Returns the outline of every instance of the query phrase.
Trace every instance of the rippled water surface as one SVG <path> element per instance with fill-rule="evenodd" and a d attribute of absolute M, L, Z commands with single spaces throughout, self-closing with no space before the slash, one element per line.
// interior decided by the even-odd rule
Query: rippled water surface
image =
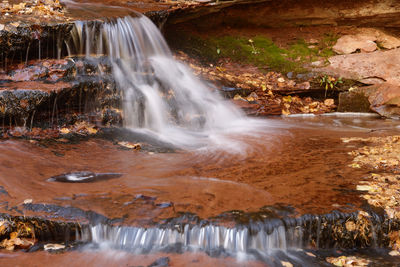
<path fill-rule="evenodd" d="M 160 153 L 141 151 L 124 150 L 110 141 L 99 139 L 92 139 L 74 144 L 66 144 L 59 142 L 35 142 L 24 140 L 4 140 L 0 142 L 0 184 L 7 193 L 0 194 L 2 212 L 18 215 L 39 215 L 47 218 L 74 221 L 88 220 L 73 212 L 48 212 L 44 209 L 27 208 L 23 203 L 30 198 L 33 204 L 45 203 L 63 207 L 72 207 L 95 212 L 125 226 L 150 227 L 163 219 L 177 217 L 185 213 L 193 213 L 204 219 L 215 217 L 227 211 L 238 210 L 246 212 L 256 212 L 266 207 L 282 207 L 288 211 L 286 216 L 299 216 L 306 213 L 322 214 L 337 210 L 348 212 L 356 210 L 362 203 L 355 189 L 357 182 L 366 174 L 362 169 L 356 170 L 348 167 L 352 159 L 347 153 L 355 149 L 354 145 L 341 142 L 340 137 L 388 135 L 398 132 L 397 123 L 368 117 L 301 117 L 263 120 L 265 127 L 255 135 L 225 135 L 232 144 L 224 149 L 211 146 L 191 151 L 177 151 L 173 153 Z M 84 183 L 65 183 L 48 180 L 51 176 L 80 171 L 123 174 L 106 179 Z M 205 260 L 205 255 L 185 257 L 186 253 L 177 257 L 179 261 L 198 260 L 207 262 L 211 265 L 221 263 L 219 258 Z M 111 258 L 122 262 L 134 256 L 116 251 Z M 91 264 L 101 260 L 91 252 L 84 257 Z M 17 254 L 0 257 L 2 261 L 16 257 L 27 258 Z M 62 262 L 71 253 L 58 257 Z M 143 261 L 154 256 L 140 256 Z M 229 265 L 233 258 L 223 263 Z"/>

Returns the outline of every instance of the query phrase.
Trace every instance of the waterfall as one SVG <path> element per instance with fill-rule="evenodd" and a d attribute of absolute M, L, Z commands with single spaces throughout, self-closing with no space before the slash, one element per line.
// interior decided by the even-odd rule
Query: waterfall
<path fill-rule="evenodd" d="M 222 226 L 214 225 L 198 226 L 200 225 L 182 225 L 178 228 L 150 228 L 118 226 L 112 226 L 100 224 L 89 227 L 82 233 L 81 240 L 87 241 L 114 249 L 124 250 L 139 254 L 164 251 L 186 252 L 184 251 L 200 251 L 215 255 L 222 254 L 226 254 L 242 260 L 252 258 L 254 254 L 267 256 L 284 251 L 288 249 L 301 247 L 302 239 L 302 229 L 297 227 L 286 229 L 283 223 L 274 228 L 268 229 L 259 229 L 256 233 L 246 226 L 230 228 Z"/>
<path fill-rule="evenodd" d="M 211 138 L 215 133 L 232 131 L 239 125 L 243 126 L 243 117 L 240 111 L 224 100 L 206 84 L 194 76 L 185 64 L 175 60 L 166 42 L 157 27 L 145 16 L 138 15 L 134 17 L 128 16 L 104 23 L 86 22 L 76 22 L 72 35 L 72 41 L 75 53 L 91 57 L 102 55 L 107 55 L 112 65 L 112 72 L 117 86 L 123 93 L 124 126 L 136 131 L 143 131 L 156 136 L 165 141 L 185 147 L 197 147 Z"/>

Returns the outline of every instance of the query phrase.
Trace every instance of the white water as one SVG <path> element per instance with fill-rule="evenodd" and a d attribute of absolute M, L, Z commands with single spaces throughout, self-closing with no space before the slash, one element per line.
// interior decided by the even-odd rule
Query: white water
<path fill-rule="evenodd" d="M 231 256 L 235 257 L 239 260 L 245 260 L 254 259 L 254 251 L 258 255 L 273 255 L 280 252 L 286 253 L 287 249 L 295 249 L 302 248 L 303 229 L 300 227 L 289 227 L 287 230 L 283 224 L 279 224 L 267 231 L 262 223 L 260 223 L 258 232 L 253 232 L 247 227 L 230 228 L 216 225 L 196 226 L 185 225 L 175 228 L 160 228 L 122 227 L 103 225 L 98 225 L 92 226 L 82 233 L 81 240 L 91 242 L 100 245 L 102 249 L 114 249 L 130 251 L 137 254 L 164 251 L 162 250 L 183 251 L 200 251 L 210 253 L 226 253 Z"/>
<path fill-rule="evenodd" d="M 220 135 L 245 132 L 249 126 L 249 120 L 245 119 L 241 112 L 230 103 L 224 100 L 211 88 L 194 76 L 185 64 L 175 61 L 166 43 L 157 27 L 146 17 L 139 15 L 135 18 L 127 16 L 111 22 L 99 24 L 90 24 L 83 22 L 77 22 L 73 35 L 73 40 L 76 52 L 88 57 L 106 54 L 110 59 L 112 66 L 112 71 L 118 87 L 124 94 L 123 106 L 124 116 L 124 126 L 136 131 L 141 131 L 159 138 L 163 140 L 185 148 L 197 148 L 210 143 L 216 145 L 227 146 L 230 142 Z"/>

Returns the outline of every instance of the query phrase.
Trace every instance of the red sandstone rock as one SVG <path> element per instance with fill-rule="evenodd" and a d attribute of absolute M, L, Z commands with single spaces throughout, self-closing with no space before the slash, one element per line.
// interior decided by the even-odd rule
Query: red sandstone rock
<path fill-rule="evenodd" d="M 361 50 L 361 52 L 372 52 L 376 50 L 377 48 L 377 44 L 375 43 L 376 39 L 372 36 L 360 35 L 346 35 L 339 38 L 339 39 L 336 44 L 333 48 L 334 51 L 339 54 L 350 54 L 356 52 L 357 50 Z"/>

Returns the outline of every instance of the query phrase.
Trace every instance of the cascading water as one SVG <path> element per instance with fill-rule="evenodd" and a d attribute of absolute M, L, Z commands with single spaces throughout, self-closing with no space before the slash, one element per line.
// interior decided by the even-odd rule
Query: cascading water
<path fill-rule="evenodd" d="M 84 231 L 81 240 L 88 241 L 110 248 L 126 250 L 135 253 L 144 253 L 164 251 L 201 251 L 213 255 L 218 255 L 223 254 L 232 256 L 242 260 L 259 257 L 266 258 L 270 255 L 285 252 L 289 248 L 297 248 L 302 246 L 302 229 L 293 227 L 287 230 L 282 223 L 275 228 L 269 227 L 260 229 L 256 232 L 252 232 L 250 228 L 245 226 L 237 228 L 228 228 L 223 226 L 213 225 L 200 226 L 187 224 L 176 228 L 153 228 L 131 227 L 116 227 L 105 225 L 99 225 L 93 226 Z"/>
<path fill-rule="evenodd" d="M 215 133 L 234 130 L 243 125 L 243 115 L 229 103 L 225 101 L 215 92 L 211 91 L 209 87 L 193 75 L 185 65 L 174 60 L 168 46 L 156 26 L 146 16 L 138 15 L 134 17 L 129 16 L 105 23 L 76 22 L 72 37 L 73 45 L 69 45 L 69 50 L 90 57 L 101 55 L 108 55 L 112 66 L 112 72 L 118 88 L 123 91 L 124 126 L 128 128 L 153 134 L 165 141 L 185 147 L 197 147 L 204 144 L 208 139 L 215 139 Z"/>

